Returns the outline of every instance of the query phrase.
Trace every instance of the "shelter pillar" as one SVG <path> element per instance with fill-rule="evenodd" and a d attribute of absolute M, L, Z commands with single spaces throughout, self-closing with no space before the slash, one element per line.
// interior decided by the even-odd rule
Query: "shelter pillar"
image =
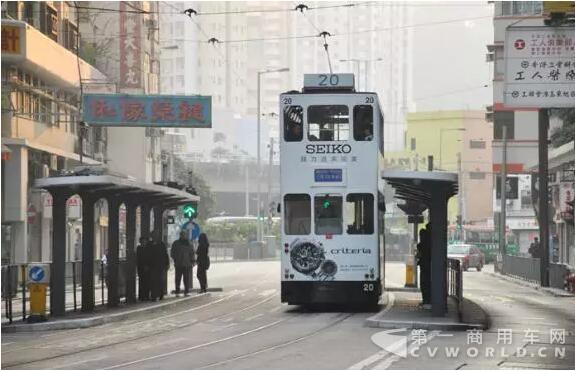
<path fill-rule="evenodd" d="M 82 311 L 88 312 L 94 310 L 95 303 L 94 282 L 94 205 L 96 200 L 89 195 L 83 194 L 82 196 L 82 302 Z"/>
<path fill-rule="evenodd" d="M 141 236 L 144 236 L 148 238 L 150 237 L 150 206 L 147 204 L 142 203 L 140 207 L 141 214 L 141 218 L 140 222 L 141 224 L 140 228 Z"/>
<path fill-rule="evenodd" d="M 434 316 L 444 316 L 447 311 L 447 199 L 446 191 L 441 187 L 437 187 L 433 192 L 431 200 L 430 216 L 431 222 L 431 236 L 432 240 L 431 249 L 431 296 L 432 312 Z"/>
<path fill-rule="evenodd" d="M 107 274 L 108 278 L 107 282 L 108 290 L 108 305 L 112 307 L 118 306 L 119 302 L 119 220 L 119 210 L 120 202 L 117 197 L 112 196 L 108 198 L 108 215 L 109 219 L 108 236 L 108 242 L 107 263 L 108 269 Z"/>
<path fill-rule="evenodd" d="M 136 236 L 136 216 L 137 204 L 130 202 L 126 202 L 126 250 L 127 261 L 126 284 L 126 301 L 129 303 L 136 303 L 136 252 L 135 250 L 136 244 L 135 238 Z"/>
<path fill-rule="evenodd" d="M 156 205 L 154 208 L 154 233 L 158 233 L 161 241 L 164 241 L 163 224 L 164 226 L 163 215 L 165 210 L 162 205 Z M 162 284 L 164 295 L 167 295 L 167 270 L 162 277 Z"/>
<path fill-rule="evenodd" d="M 70 195 L 64 192 L 54 191 L 50 191 L 52 198 L 52 212 L 53 224 L 52 247 L 52 258 L 50 284 L 50 308 L 52 316 L 56 317 L 65 315 L 65 287 L 66 255 L 66 203 Z"/>

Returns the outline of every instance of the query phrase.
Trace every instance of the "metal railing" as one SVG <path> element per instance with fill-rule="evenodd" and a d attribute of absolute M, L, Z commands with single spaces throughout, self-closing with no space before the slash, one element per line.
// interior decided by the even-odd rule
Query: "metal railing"
<path fill-rule="evenodd" d="M 27 264 L 19 264 L 15 265 L 3 265 L 1 268 L 2 284 L 3 316 L 11 323 L 17 318 L 26 319 L 29 312 L 29 299 L 27 275 L 26 276 Z M 78 311 L 81 306 L 82 287 L 81 283 L 82 271 L 82 261 L 66 262 L 65 269 L 65 290 L 66 310 Z M 107 300 L 107 266 L 100 260 L 94 260 L 94 290 L 95 304 L 106 304 Z M 120 298 L 125 297 L 126 290 L 127 260 L 120 260 L 119 265 L 119 274 L 118 285 Z M 50 289 L 48 288 L 47 293 L 46 306 L 49 311 L 50 305 Z"/>
<path fill-rule="evenodd" d="M 540 259 L 536 258 L 525 257 L 505 255 L 503 257 L 503 274 L 522 279 L 531 282 L 539 284 L 540 282 Z"/>
<path fill-rule="evenodd" d="M 463 298 L 463 277 L 462 268 L 459 260 L 455 259 L 448 259 L 447 264 L 447 268 L 448 279 L 447 277 L 448 285 L 448 295 L 454 297 L 458 301 L 458 305 L 461 305 Z"/>

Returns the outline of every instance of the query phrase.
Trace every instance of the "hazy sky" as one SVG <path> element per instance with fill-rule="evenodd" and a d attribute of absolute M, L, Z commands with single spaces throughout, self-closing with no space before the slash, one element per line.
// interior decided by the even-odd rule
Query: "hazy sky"
<path fill-rule="evenodd" d="M 461 22 L 448 23 L 416 27 L 414 31 L 413 74 L 413 97 L 417 111 L 457 109 L 483 109 L 485 105 L 492 104 L 492 64 L 486 62 L 487 45 L 493 42 L 493 5 L 484 1 L 480 2 L 433 2 L 426 6 L 414 5 L 413 24 L 447 21 L 461 19 Z M 488 83 L 488 87 L 482 86 Z"/>

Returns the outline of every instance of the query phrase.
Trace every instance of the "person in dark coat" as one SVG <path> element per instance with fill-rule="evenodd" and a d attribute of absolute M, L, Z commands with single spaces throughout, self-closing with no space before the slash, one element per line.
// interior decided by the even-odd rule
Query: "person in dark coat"
<path fill-rule="evenodd" d="M 534 241 L 531 244 L 528 250 L 528 252 L 531 256 L 533 258 L 541 258 L 541 249 L 538 237 L 534 237 Z"/>
<path fill-rule="evenodd" d="M 420 231 L 419 235 L 420 241 L 417 246 L 417 252 L 418 264 L 420 267 L 420 283 L 423 305 L 425 306 L 430 304 L 431 300 L 430 296 L 431 292 L 431 229 L 429 225 Z"/>
<path fill-rule="evenodd" d="M 150 246 L 148 237 L 142 235 L 140 238 L 140 243 L 137 247 L 136 251 L 137 259 L 137 270 L 139 281 L 139 285 L 138 296 L 140 301 L 145 301 L 150 299 L 150 260 L 149 258 Z"/>
<path fill-rule="evenodd" d="M 162 301 L 164 294 L 164 278 L 169 267 L 169 258 L 166 245 L 162 241 L 160 233 L 154 230 L 153 239 L 153 243 L 150 250 L 150 279 L 151 297 L 152 301 L 156 301 L 158 298 Z"/>
<path fill-rule="evenodd" d="M 204 293 L 207 292 L 207 271 L 210 265 L 209 252 L 209 242 L 206 233 L 200 233 L 199 238 L 197 252 L 197 277 L 200 284 L 200 293 Z"/>
<path fill-rule="evenodd" d="M 190 289 L 190 273 L 193 273 L 193 267 L 195 263 L 195 255 L 192 246 L 187 238 L 187 233 L 181 230 L 179 239 L 173 242 L 170 254 L 174 262 L 175 272 L 175 292 L 176 296 L 179 296 L 180 290 L 180 282 L 183 276 L 184 282 L 184 295 L 188 297 Z"/>

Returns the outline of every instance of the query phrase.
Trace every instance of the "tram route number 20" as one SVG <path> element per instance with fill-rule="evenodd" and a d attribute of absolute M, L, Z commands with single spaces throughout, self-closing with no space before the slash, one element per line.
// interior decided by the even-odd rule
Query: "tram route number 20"
<path fill-rule="evenodd" d="M 338 86 L 339 82 L 339 76 L 335 74 L 328 75 L 326 74 L 320 74 L 319 77 L 319 86 Z"/>
<path fill-rule="evenodd" d="M 365 292 L 369 292 L 374 291 L 374 284 L 372 283 L 364 283 L 363 286 L 363 291 Z"/>

